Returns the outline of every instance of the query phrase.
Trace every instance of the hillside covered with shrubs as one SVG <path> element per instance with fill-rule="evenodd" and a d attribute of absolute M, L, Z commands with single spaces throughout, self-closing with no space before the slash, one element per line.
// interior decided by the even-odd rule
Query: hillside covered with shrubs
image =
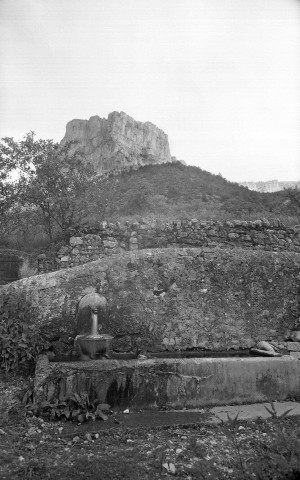
<path fill-rule="evenodd" d="M 280 218 L 284 223 L 292 225 L 300 222 L 299 207 L 296 202 L 292 199 L 289 191 L 278 192 L 270 194 L 264 194 L 252 191 L 235 183 L 229 182 L 220 175 L 214 175 L 197 167 L 189 166 L 177 162 L 172 164 L 150 165 L 116 175 L 103 179 L 99 178 L 96 183 L 90 203 L 90 208 L 84 221 L 96 222 L 102 219 L 117 221 L 135 218 L 145 218 L 161 220 L 190 218 L 194 217 L 205 220 L 248 219 L 255 219 L 264 217 L 268 219 Z"/>

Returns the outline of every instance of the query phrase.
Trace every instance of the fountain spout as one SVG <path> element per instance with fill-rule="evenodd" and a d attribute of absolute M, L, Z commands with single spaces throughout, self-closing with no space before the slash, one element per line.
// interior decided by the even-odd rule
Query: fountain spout
<path fill-rule="evenodd" d="M 98 334 L 98 328 L 99 330 L 98 321 L 98 313 L 97 309 L 92 309 L 92 320 L 91 335 L 93 336 L 97 336 Z"/>

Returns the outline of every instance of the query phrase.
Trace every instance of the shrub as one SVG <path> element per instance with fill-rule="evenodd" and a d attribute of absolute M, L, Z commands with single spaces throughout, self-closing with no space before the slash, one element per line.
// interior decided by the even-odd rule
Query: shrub
<path fill-rule="evenodd" d="M 24 374 L 32 374 L 34 371 L 36 358 L 41 351 L 45 349 L 46 345 L 40 334 L 30 324 L 30 319 L 33 314 L 32 308 L 22 295 L 20 297 L 11 299 L 3 302 L 0 308 L 0 368 L 8 372 Z"/>
<path fill-rule="evenodd" d="M 36 357 L 42 349 L 41 340 L 37 334 L 33 332 L 32 328 L 20 319 L 9 319 L 2 316 L 0 323 L 0 367 L 7 372 L 11 372 L 25 374 L 32 374 L 34 370 Z"/>

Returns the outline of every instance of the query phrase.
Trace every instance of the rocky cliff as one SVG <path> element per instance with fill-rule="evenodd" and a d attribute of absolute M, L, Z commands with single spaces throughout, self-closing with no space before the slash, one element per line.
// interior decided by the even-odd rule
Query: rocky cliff
<path fill-rule="evenodd" d="M 114 170 L 123 169 L 130 166 L 139 166 L 149 164 L 158 164 L 175 161 L 170 154 L 168 136 L 161 130 L 153 124 L 149 122 L 144 123 L 136 121 L 123 112 L 113 112 L 109 114 L 107 119 L 94 116 L 87 120 L 81 120 L 75 119 L 70 121 L 66 127 L 66 133 L 61 143 L 65 144 L 70 141 L 78 141 L 78 148 L 82 149 L 86 157 L 94 166 L 98 173 L 104 173 Z"/>

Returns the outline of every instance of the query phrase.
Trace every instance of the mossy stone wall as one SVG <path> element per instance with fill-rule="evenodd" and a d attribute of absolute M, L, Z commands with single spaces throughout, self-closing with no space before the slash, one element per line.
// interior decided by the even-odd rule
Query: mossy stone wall
<path fill-rule="evenodd" d="M 200 348 L 219 350 L 234 348 L 247 348 L 262 340 L 282 342 L 290 331 L 297 329 L 299 321 L 300 256 L 292 252 L 272 252 L 247 250 L 236 248 L 231 250 L 199 248 L 168 248 L 160 249 L 137 250 L 108 257 L 72 268 L 20 280 L 1 288 L 0 311 L 12 311 L 16 304 L 26 303 L 29 312 L 27 320 L 45 335 L 50 344 L 60 341 L 65 342 L 76 335 L 75 315 L 77 303 L 87 293 L 96 291 L 107 298 L 109 310 L 103 330 L 115 336 L 114 348 L 122 351 Z"/>

